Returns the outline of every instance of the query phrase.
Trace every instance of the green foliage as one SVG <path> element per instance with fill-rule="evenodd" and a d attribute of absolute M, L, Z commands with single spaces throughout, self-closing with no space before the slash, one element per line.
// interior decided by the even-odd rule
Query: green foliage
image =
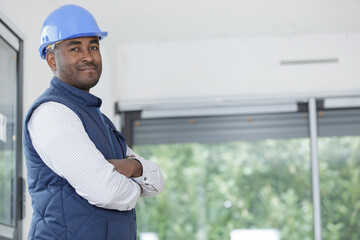
<path fill-rule="evenodd" d="M 324 138 L 319 142 L 320 160 L 319 170 L 320 174 L 322 213 L 322 235 L 324 240 L 356 240 L 360 239 L 360 167 L 360 137 L 342 137 L 340 138 Z"/>
<path fill-rule="evenodd" d="M 300 240 L 313 239 L 313 214 L 310 151 L 309 139 L 288 139 L 286 140 L 267 140 L 255 142 L 232 142 L 217 144 L 200 144 L 196 143 L 138 146 L 134 149 L 141 155 L 159 164 L 164 174 L 166 182 L 166 189 L 159 197 L 142 199 L 137 206 L 139 232 L 156 232 L 161 240 L 171 239 L 176 240 L 209 240 L 230 239 L 230 233 L 233 229 L 270 228 L 279 229 L 282 239 Z M 360 181 L 360 137 L 343 137 L 341 138 L 324 138 L 319 140 L 321 194 L 322 214 L 322 236 L 324 240 L 360 239 L 360 191 L 359 187 Z"/>
<path fill-rule="evenodd" d="M 312 239 L 312 210 L 309 141 L 302 139 L 291 140 L 269 140 L 249 143 L 241 142 L 233 142 L 217 144 L 199 144 L 195 143 L 148 146 L 137 146 L 136 151 L 140 154 L 156 162 L 160 165 L 166 180 L 166 190 L 159 197 L 140 201 L 138 205 L 138 223 L 140 232 L 150 231 L 159 233 L 159 239 L 229 239 L 231 230 L 239 228 L 275 228 L 281 231 L 282 239 Z"/>

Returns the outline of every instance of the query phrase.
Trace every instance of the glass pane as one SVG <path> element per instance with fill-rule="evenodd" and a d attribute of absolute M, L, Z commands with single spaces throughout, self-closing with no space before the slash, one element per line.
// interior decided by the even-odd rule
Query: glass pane
<path fill-rule="evenodd" d="M 322 226 L 322 240 L 328 240 L 334 239 L 341 240 L 354 240 L 360 239 L 360 150 L 360 136 L 346 136 L 344 137 L 334 137 L 320 138 L 319 143 L 319 166 L 320 178 Z"/>
<path fill-rule="evenodd" d="M 15 176 L 15 169 L 16 143 L 15 145 L 16 137 L 16 81 L 17 83 L 16 74 L 16 51 L 11 48 L 0 37 L 0 118 L 0 224 L 15 226 L 13 200 L 14 187 L 12 183 Z"/>
<path fill-rule="evenodd" d="M 163 193 L 155 198 L 142 198 L 137 205 L 138 225 L 141 240 L 163 240 L 167 239 L 182 240 L 208 240 L 229 239 L 233 240 L 260 239 L 289 239 L 296 240 L 313 239 L 313 214 L 311 186 L 310 159 L 309 138 L 297 139 L 274 139 L 251 142 L 232 142 L 212 144 L 187 143 L 183 144 L 141 145 L 134 147 L 135 151 L 160 165 L 166 179 L 166 187 Z"/>

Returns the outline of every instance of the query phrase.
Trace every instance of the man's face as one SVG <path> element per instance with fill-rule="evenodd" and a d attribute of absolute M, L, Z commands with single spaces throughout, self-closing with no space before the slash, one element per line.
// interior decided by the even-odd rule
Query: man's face
<path fill-rule="evenodd" d="M 99 49 L 99 42 L 97 37 L 79 37 L 81 38 L 76 38 L 65 40 L 57 44 L 54 50 L 49 52 L 46 56 L 47 61 L 55 76 L 64 82 L 75 87 L 88 92 L 93 87 L 98 83 L 102 70 L 102 64 L 101 55 Z"/>

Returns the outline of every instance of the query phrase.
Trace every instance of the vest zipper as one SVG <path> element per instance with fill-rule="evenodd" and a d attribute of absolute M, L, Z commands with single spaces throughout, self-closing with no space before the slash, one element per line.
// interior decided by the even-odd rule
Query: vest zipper
<path fill-rule="evenodd" d="M 113 144 L 113 142 L 111 138 L 109 128 L 106 123 L 102 114 L 99 109 L 100 108 L 96 108 L 99 115 L 102 121 L 107 133 L 108 137 L 111 147 L 112 150 L 114 155 L 114 158 L 116 158 L 116 153 L 115 148 Z"/>

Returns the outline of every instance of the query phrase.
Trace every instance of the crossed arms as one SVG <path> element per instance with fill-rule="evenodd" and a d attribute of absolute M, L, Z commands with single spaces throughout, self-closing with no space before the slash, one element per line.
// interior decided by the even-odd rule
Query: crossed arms
<path fill-rule="evenodd" d="M 140 196 L 155 196 L 162 192 L 164 188 L 164 179 L 159 168 L 154 162 L 144 159 L 127 147 L 127 159 L 106 159 L 96 147 L 87 134 L 80 119 L 74 112 L 64 105 L 56 102 L 47 102 L 42 104 L 34 111 L 28 124 L 28 128 L 34 148 L 47 166 L 60 176 L 66 179 L 75 189 L 78 194 L 84 198 L 91 204 L 104 208 L 122 211 L 133 209 L 137 201 Z"/>

